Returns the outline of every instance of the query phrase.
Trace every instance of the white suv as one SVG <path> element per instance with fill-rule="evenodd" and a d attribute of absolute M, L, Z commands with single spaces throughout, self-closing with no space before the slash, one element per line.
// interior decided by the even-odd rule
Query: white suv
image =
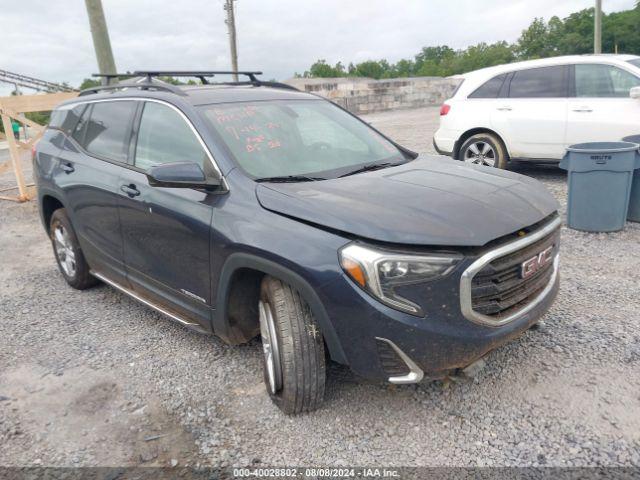
<path fill-rule="evenodd" d="M 440 127 L 434 136 L 434 146 L 439 153 L 472 163 L 505 168 L 510 160 L 524 160 L 538 162 L 553 162 L 561 159 L 567 146 L 578 143 L 594 141 L 618 141 L 624 137 L 640 133 L 640 57 L 628 55 L 586 55 L 560 57 L 522 62 L 483 69 L 463 75 L 463 81 L 451 99 L 447 100 L 441 108 Z"/>

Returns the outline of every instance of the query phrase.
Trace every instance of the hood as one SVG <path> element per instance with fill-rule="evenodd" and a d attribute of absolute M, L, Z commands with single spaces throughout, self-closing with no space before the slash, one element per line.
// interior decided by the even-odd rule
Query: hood
<path fill-rule="evenodd" d="M 490 241 L 541 221 L 559 208 L 557 202 L 541 183 L 523 175 L 487 167 L 469 165 L 443 157 L 422 157 L 402 165 L 331 180 L 296 183 L 262 183 L 257 185 L 256 194 L 259 202 L 265 209 L 321 226 L 349 233 L 365 239 L 402 244 L 450 246 L 481 246 Z"/>

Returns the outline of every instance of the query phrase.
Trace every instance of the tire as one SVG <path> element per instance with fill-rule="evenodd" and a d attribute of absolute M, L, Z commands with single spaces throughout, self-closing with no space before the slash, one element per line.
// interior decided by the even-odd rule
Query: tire
<path fill-rule="evenodd" d="M 489 166 L 501 169 L 506 169 L 508 162 L 508 154 L 505 146 L 500 138 L 493 134 L 487 133 L 481 133 L 469 137 L 463 144 L 460 149 L 458 159 L 466 163 Z"/>
<path fill-rule="evenodd" d="M 64 207 L 53 212 L 50 222 L 49 232 L 55 257 L 60 271 L 68 284 L 75 289 L 82 290 L 89 288 L 97 284 L 98 280 L 90 274 L 90 269 L 81 249 L 72 225 Z"/>
<path fill-rule="evenodd" d="M 285 414 L 292 415 L 315 410 L 323 403 L 326 375 L 325 354 L 323 338 L 313 316 L 310 308 L 297 291 L 277 279 L 267 276 L 262 280 L 259 306 L 261 334 L 263 343 L 265 384 L 272 400 Z"/>

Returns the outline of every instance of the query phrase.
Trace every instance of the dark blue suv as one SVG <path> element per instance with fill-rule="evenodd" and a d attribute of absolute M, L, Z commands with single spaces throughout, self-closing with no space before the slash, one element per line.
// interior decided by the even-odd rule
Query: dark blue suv
<path fill-rule="evenodd" d="M 538 322 L 555 298 L 558 287 L 559 219 L 555 200 L 538 181 L 510 172 L 464 164 L 441 157 L 418 156 L 331 102 L 284 85 L 260 81 L 249 71 L 249 82 L 206 84 L 212 72 L 196 72 L 204 84 L 174 87 L 148 72 L 115 85 L 86 91 L 57 108 L 34 156 L 40 211 L 62 274 L 70 286 L 84 290 L 101 280 L 188 327 L 239 345 L 261 335 L 264 353 L 264 374 L 268 393 L 286 414 L 316 409 L 323 399 L 327 359 L 346 365 L 361 377 L 401 384 L 442 377 L 468 365 Z"/>

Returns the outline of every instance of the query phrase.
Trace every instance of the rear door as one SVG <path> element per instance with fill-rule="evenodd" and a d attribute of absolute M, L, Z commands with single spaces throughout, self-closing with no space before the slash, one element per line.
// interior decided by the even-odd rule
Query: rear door
<path fill-rule="evenodd" d="M 123 263 L 123 244 L 118 211 L 119 179 L 126 164 L 132 124 L 137 102 L 129 100 L 118 100 L 92 103 L 85 108 L 79 121 L 62 144 L 54 174 L 56 184 L 63 190 L 67 208 L 82 249 L 92 269 L 121 284 L 126 284 L 126 273 Z"/>
<path fill-rule="evenodd" d="M 640 78 L 628 71 L 613 65 L 599 64 L 576 64 L 573 68 L 572 75 L 574 88 L 573 95 L 569 102 L 568 122 L 566 146 L 578 143 L 601 141 L 618 141 L 626 136 L 640 134 L 640 100 L 630 98 L 630 89 L 640 85 Z"/>
<path fill-rule="evenodd" d="M 213 207 L 221 197 L 196 189 L 151 187 L 146 174 L 152 166 L 172 162 L 197 162 L 205 172 L 212 166 L 202 143 L 183 114 L 173 106 L 161 102 L 146 101 L 138 115 L 136 130 L 131 148 L 133 163 L 120 177 L 119 206 L 124 243 L 124 257 L 130 282 L 133 289 L 182 318 L 193 319 L 207 328 L 210 328 L 210 308 L 212 300 L 210 280 L 210 248 Z"/>
<path fill-rule="evenodd" d="M 569 66 L 549 66 L 516 71 L 510 75 L 505 86 L 503 98 L 499 98 L 492 113 L 492 124 L 496 130 L 502 134 L 512 158 L 541 159 L 561 159 L 564 153 L 565 134 L 567 121 L 567 105 L 569 93 Z"/>

